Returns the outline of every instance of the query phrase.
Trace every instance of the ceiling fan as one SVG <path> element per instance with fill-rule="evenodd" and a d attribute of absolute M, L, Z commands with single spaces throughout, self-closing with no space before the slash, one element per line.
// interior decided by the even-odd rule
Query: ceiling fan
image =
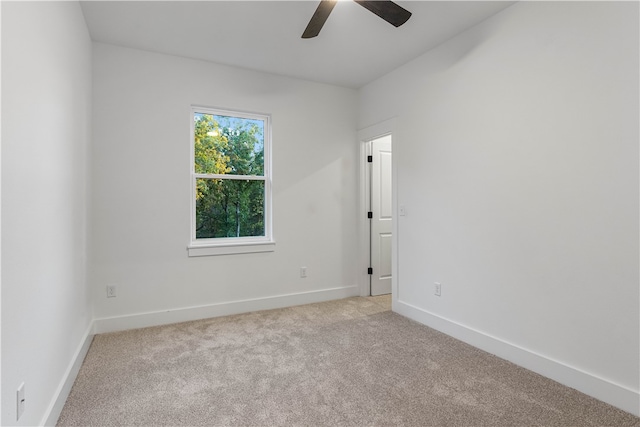
<path fill-rule="evenodd" d="M 392 1 L 388 0 L 366 1 L 368 0 L 353 0 L 357 3 L 396 27 L 398 27 L 405 23 L 410 18 L 411 13 Z M 325 23 L 335 5 L 338 0 L 321 0 L 321 1 L 302 35 L 302 38 L 312 38 L 317 36 Z"/>

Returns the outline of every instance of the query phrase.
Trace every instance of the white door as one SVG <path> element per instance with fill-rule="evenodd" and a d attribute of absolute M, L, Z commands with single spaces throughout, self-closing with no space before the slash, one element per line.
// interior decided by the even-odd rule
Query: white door
<path fill-rule="evenodd" d="M 392 156 L 391 148 L 392 144 L 391 135 L 389 135 L 372 141 L 371 187 L 371 210 L 372 214 L 371 225 L 371 265 L 372 269 L 371 282 L 371 295 L 391 294 L 392 261 L 392 164 L 391 160 Z"/>

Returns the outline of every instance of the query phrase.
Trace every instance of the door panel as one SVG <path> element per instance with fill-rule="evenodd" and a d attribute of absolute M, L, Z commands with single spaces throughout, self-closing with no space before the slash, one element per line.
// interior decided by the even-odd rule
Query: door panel
<path fill-rule="evenodd" d="M 371 279 L 371 295 L 379 295 L 391 293 L 391 271 L 392 219 L 392 168 L 391 135 L 371 141 L 373 159 L 371 175 L 371 210 L 373 214 L 371 222 L 371 256 L 373 272 Z"/>
<path fill-rule="evenodd" d="M 379 275 L 380 279 L 390 279 L 392 274 L 391 262 L 392 234 L 380 234 L 380 254 L 379 267 L 380 271 Z"/>

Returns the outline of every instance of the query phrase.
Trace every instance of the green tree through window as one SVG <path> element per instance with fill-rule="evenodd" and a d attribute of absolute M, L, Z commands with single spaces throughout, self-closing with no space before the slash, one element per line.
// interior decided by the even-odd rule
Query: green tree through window
<path fill-rule="evenodd" d="M 266 236 L 265 217 L 266 177 L 265 170 L 265 119 L 217 114 L 198 110 L 193 113 L 193 126 L 195 197 L 195 239 L 206 239 Z"/>

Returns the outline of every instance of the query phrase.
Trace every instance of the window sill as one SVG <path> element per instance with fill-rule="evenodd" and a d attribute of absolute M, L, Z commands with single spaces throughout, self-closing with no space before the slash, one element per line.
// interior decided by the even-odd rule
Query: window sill
<path fill-rule="evenodd" d="M 271 252 L 275 251 L 275 241 L 270 241 L 268 242 L 260 242 L 231 244 L 213 244 L 191 245 L 187 248 L 189 257 L 208 256 L 240 254 L 250 253 Z"/>

